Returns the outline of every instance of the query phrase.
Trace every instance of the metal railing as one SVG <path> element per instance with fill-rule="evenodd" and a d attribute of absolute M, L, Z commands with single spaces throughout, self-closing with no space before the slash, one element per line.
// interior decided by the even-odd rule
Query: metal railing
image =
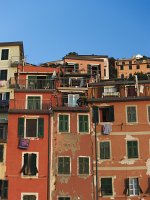
<path fill-rule="evenodd" d="M 25 110 L 50 110 L 52 106 L 52 104 L 51 100 L 34 100 L 30 101 L 32 100 L 14 99 L 16 100 L 10 100 L 10 109 Z"/>

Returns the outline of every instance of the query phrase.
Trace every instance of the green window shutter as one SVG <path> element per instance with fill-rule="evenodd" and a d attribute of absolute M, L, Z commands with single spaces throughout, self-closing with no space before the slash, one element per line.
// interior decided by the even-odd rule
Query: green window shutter
<path fill-rule="evenodd" d="M 148 119 L 150 123 L 150 106 L 148 106 Z"/>
<path fill-rule="evenodd" d="M 128 122 L 136 122 L 137 121 L 136 118 L 136 107 L 132 107 L 134 106 L 130 107 L 127 107 L 127 112 Z"/>
<path fill-rule="evenodd" d="M 79 157 L 79 174 L 83 174 L 84 169 L 83 164 L 83 158 L 81 157 Z"/>
<path fill-rule="evenodd" d="M 1 198 L 4 199 L 8 199 L 8 181 L 7 180 L 3 180 L 2 182 L 1 191 Z"/>
<path fill-rule="evenodd" d="M 109 122 L 113 122 L 114 120 L 114 106 L 110 106 L 109 109 L 109 113 L 108 120 Z"/>
<path fill-rule="evenodd" d="M 108 142 L 100 142 L 100 159 L 110 159 L 110 143 Z"/>
<path fill-rule="evenodd" d="M 43 138 L 44 136 L 44 118 L 38 118 L 38 136 L 39 138 Z"/>
<path fill-rule="evenodd" d="M 108 196 L 113 194 L 112 185 L 112 178 L 101 178 L 101 192 L 103 196 Z"/>
<path fill-rule="evenodd" d="M 64 174 L 70 174 L 70 158 L 68 157 L 64 157 Z"/>
<path fill-rule="evenodd" d="M 31 158 L 30 163 L 30 169 L 31 175 L 36 175 L 38 172 L 37 166 L 36 165 L 37 155 L 33 153 L 30 155 L 30 160 Z"/>
<path fill-rule="evenodd" d="M 69 126 L 68 117 L 69 119 L 68 115 L 59 115 L 59 132 L 68 132 L 69 130 Z"/>
<path fill-rule="evenodd" d="M 18 118 L 18 136 L 20 137 L 24 137 L 24 118 Z"/>
<path fill-rule="evenodd" d="M 63 174 L 63 157 L 59 157 L 58 160 L 58 174 Z"/>
<path fill-rule="evenodd" d="M 128 158 L 138 158 L 138 145 L 137 141 L 127 141 L 127 146 Z"/>
<path fill-rule="evenodd" d="M 27 153 L 25 153 L 24 156 L 23 162 L 24 160 L 23 166 L 21 170 L 21 171 L 24 175 L 28 175 L 28 170 L 29 172 L 28 167 L 28 160 L 29 154 Z"/>
<path fill-rule="evenodd" d="M 89 124 L 88 119 L 88 115 L 79 115 L 79 132 L 88 132 L 89 130 Z"/>
<path fill-rule="evenodd" d="M 3 162 L 3 157 L 4 149 L 4 145 L 0 145 L 0 162 Z"/>
<path fill-rule="evenodd" d="M 84 167 L 85 165 L 84 170 L 84 174 L 89 174 L 89 158 L 84 158 Z"/>

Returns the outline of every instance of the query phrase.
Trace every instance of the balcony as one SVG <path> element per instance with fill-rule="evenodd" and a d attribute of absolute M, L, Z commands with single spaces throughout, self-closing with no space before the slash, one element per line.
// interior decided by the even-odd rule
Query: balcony
<path fill-rule="evenodd" d="M 60 83 L 60 87 L 65 87 L 80 88 L 87 87 L 87 83 L 89 82 L 89 78 L 83 77 L 64 77 L 59 79 Z"/>
<path fill-rule="evenodd" d="M 39 79 L 40 75 L 37 79 L 36 75 L 35 78 L 31 79 L 33 78 L 27 79 L 20 79 L 18 80 L 17 89 L 28 89 L 32 90 L 45 89 L 51 90 L 56 88 L 56 78 L 55 80 L 51 78 L 47 79 L 46 76 L 40 78 Z"/>
<path fill-rule="evenodd" d="M 0 100 L 0 112 L 7 112 L 9 108 L 9 100 Z"/>
<path fill-rule="evenodd" d="M 46 111 L 51 110 L 52 106 L 52 104 L 50 100 L 42 100 L 41 102 L 41 100 L 37 98 L 38 99 L 34 98 L 36 99 L 27 99 L 29 100 L 20 99 L 10 100 L 10 108 L 11 112 L 13 110 L 23 110 L 35 112 L 38 111 L 36 112 L 41 111 Z"/>

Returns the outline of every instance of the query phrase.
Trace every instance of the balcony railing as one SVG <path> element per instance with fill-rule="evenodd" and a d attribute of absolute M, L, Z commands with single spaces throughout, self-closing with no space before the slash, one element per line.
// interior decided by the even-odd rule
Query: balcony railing
<path fill-rule="evenodd" d="M 20 99 L 16 100 L 11 100 L 10 103 L 10 109 L 23 110 L 33 110 L 31 111 L 38 110 L 50 110 L 52 106 L 52 104 L 50 100 L 44 100 L 40 101 L 42 100 L 38 101 L 40 100 L 27 101 L 22 99 L 18 100 Z"/>
<path fill-rule="evenodd" d="M 38 80 L 32 79 L 19 79 L 17 84 L 17 88 L 20 89 L 55 89 L 56 87 L 56 80 L 52 79 L 36 79 Z"/>
<path fill-rule="evenodd" d="M 120 97 L 120 92 L 105 92 L 103 93 L 102 94 L 102 98 L 105 97 L 112 97 L 110 96 L 115 97 Z"/>
<path fill-rule="evenodd" d="M 7 112 L 9 108 L 9 100 L 0 100 L 0 111 L 3 112 L 1 111 L 5 112 L 6 111 Z"/>

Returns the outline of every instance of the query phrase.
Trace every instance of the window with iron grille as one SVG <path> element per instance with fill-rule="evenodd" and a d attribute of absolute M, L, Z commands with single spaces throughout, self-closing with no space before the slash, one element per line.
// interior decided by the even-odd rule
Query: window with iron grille
<path fill-rule="evenodd" d="M 58 174 L 70 175 L 69 174 L 71 173 L 70 164 L 70 157 L 58 157 Z"/>

